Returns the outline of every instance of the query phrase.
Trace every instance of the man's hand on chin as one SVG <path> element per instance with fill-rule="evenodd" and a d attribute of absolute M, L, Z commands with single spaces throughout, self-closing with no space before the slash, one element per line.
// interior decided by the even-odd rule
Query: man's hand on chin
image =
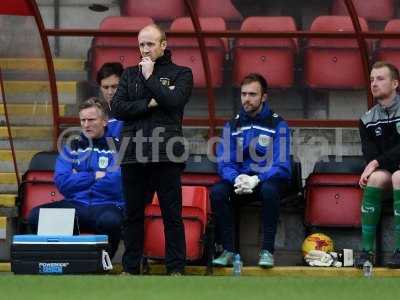
<path fill-rule="evenodd" d="M 143 75 L 146 80 L 150 77 L 153 72 L 154 68 L 155 62 L 152 61 L 150 57 L 143 57 L 140 63 L 139 64 L 140 68 Z"/>

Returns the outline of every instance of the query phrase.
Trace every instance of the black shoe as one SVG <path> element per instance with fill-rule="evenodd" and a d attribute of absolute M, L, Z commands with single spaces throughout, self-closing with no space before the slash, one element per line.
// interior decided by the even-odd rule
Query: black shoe
<path fill-rule="evenodd" d="M 389 268 L 393 268 L 396 269 L 400 268 L 400 249 L 396 249 L 389 261 L 387 265 Z"/>
<path fill-rule="evenodd" d="M 356 259 L 355 266 L 360 269 L 362 269 L 364 264 L 366 261 L 370 261 L 372 265 L 373 263 L 374 265 L 374 253 L 370 251 L 365 251 L 363 250 Z"/>

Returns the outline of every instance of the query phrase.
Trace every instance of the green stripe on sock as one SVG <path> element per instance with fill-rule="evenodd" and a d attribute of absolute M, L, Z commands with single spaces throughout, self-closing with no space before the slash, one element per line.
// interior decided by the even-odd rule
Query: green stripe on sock
<path fill-rule="evenodd" d="M 383 192 L 383 188 L 371 187 L 367 186 L 364 190 L 361 209 L 362 233 L 362 249 L 366 251 L 373 251 L 376 233 L 376 227 L 379 221 L 381 213 L 381 200 Z"/>
<path fill-rule="evenodd" d="M 394 222 L 394 233 L 395 245 L 395 249 L 400 249 L 400 190 L 398 189 L 393 191 L 393 196 L 394 202 L 393 202 Z"/>

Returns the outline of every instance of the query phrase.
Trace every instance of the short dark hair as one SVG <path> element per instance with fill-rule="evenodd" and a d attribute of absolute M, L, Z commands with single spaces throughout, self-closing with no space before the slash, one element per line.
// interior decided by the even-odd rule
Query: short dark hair
<path fill-rule="evenodd" d="M 79 112 L 85 109 L 89 108 L 94 107 L 99 109 L 103 117 L 108 118 L 109 111 L 107 102 L 104 100 L 100 98 L 95 97 L 91 97 L 83 102 L 79 105 Z"/>
<path fill-rule="evenodd" d="M 109 63 L 104 63 L 100 69 L 98 70 L 96 80 L 99 85 L 101 84 L 101 80 L 110 76 L 115 75 L 120 78 L 123 72 L 123 66 L 121 63 L 117 62 L 107 62 Z"/>
<path fill-rule="evenodd" d="M 396 66 L 388 62 L 384 61 L 377 61 L 372 65 L 372 69 L 377 69 L 381 68 L 386 67 L 389 69 L 391 76 L 391 78 L 394 80 L 398 80 L 399 82 L 400 76 L 399 71 Z"/>
<path fill-rule="evenodd" d="M 262 93 L 264 94 L 267 93 L 268 85 L 267 81 L 261 74 L 257 73 L 251 73 L 246 76 L 243 79 L 240 85 L 241 86 L 252 83 L 253 82 L 258 82 L 260 85 L 262 89 Z"/>

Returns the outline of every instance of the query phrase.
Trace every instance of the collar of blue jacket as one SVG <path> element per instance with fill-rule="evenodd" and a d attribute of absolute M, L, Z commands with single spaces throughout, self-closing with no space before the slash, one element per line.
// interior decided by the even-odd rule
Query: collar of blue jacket
<path fill-rule="evenodd" d="M 82 133 L 81 133 L 78 139 L 75 141 L 76 145 L 77 148 L 81 148 L 84 149 L 90 147 L 95 147 L 99 149 L 100 150 L 108 150 L 109 148 L 109 146 L 106 139 L 107 135 L 105 133 L 101 138 L 91 139 L 90 139 L 87 137 Z"/>
<path fill-rule="evenodd" d="M 268 104 L 265 102 L 261 105 L 263 105 L 262 109 L 257 115 L 253 117 L 246 112 L 242 105 L 240 112 L 240 119 L 241 119 L 243 123 L 254 121 L 260 121 L 263 119 L 264 119 L 271 114 L 271 111 Z"/>

